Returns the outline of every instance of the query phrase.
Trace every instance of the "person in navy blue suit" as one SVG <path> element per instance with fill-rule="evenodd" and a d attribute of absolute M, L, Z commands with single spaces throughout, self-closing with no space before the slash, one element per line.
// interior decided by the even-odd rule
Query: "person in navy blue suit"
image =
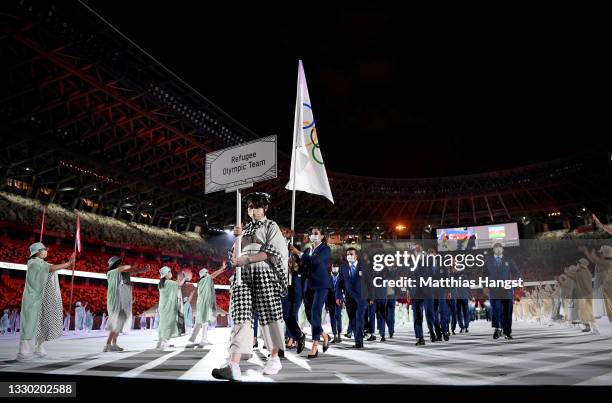
<path fill-rule="evenodd" d="M 375 298 L 373 298 L 368 300 L 368 304 L 365 311 L 364 316 L 364 337 L 369 334 L 369 337 L 365 340 L 370 341 L 375 341 L 376 339 L 375 333 L 376 329 L 376 305 Z M 370 263 L 367 253 L 363 253 L 361 256 L 361 260 L 364 264 L 364 268 L 367 270 L 364 273 L 365 278 L 371 279 L 373 277 L 372 266 Z"/>
<path fill-rule="evenodd" d="M 289 274 L 291 277 L 291 284 L 288 285 L 287 304 L 287 314 L 285 319 L 287 331 L 289 332 L 289 337 L 286 345 L 288 349 L 296 348 L 297 353 L 300 354 L 303 350 L 305 346 L 305 341 L 306 337 L 299 326 L 298 320 L 300 307 L 303 301 L 304 289 L 304 282 L 301 273 L 299 273 L 299 265 L 292 257 L 289 261 Z"/>
<path fill-rule="evenodd" d="M 453 290 L 453 297 L 455 301 L 456 309 L 456 320 L 459 325 L 460 329 L 460 333 L 468 333 L 469 324 L 471 320 L 471 315 L 469 309 L 469 301 L 472 297 L 471 291 L 469 287 L 455 287 Z M 453 273 L 453 277 L 458 279 L 461 275 L 461 272 L 455 269 Z M 453 335 L 455 328 L 453 324 Z"/>
<path fill-rule="evenodd" d="M 382 342 L 386 342 L 385 333 L 385 325 L 387 326 L 389 333 L 389 337 L 393 338 L 394 331 L 396 298 L 393 288 L 381 286 L 374 288 L 376 311 L 377 328 Z M 397 268 L 385 268 L 375 275 L 381 277 L 384 279 L 396 279 Z"/>
<path fill-rule="evenodd" d="M 305 298 L 305 305 L 307 317 L 311 325 L 312 337 L 312 348 L 308 358 L 314 358 L 318 357 L 318 343 L 322 335 L 324 340 L 323 345 L 323 352 L 327 351 L 330 342 L 328 334 L 322 330 L 322 311 L 330 289 L 331 289 L 331 282 L 328 271 L 331 255 L 331 249 L 327 244 L 324 234 L 320 228 L 312 228 L 310 236 L 311 246 L 301 252 L 291 244 L 290 251 L 300 258 L 300 272 L 306 273 L 307 280 Z"/>
<path fill-rule="evenodd" d="M 423 330 L 423 311 L 424 311 L 431 341 L 434 342 L 438 339 L 435 333 L 436 328 L 435 313 L 436 313 L 434 288 L 420 285 L 420 279 L 423 278 L 433 277 L 431 269 L 423 264 L 418 263 L 416 268 L 412 271 L 410 276 L 415 283 L 415 287 L 410 289 L 410 294 L 412 301 L 413 317 L 413 321 L 417 346 L 425 345 Z M 414 254 L 423 254 L 422 246 L 417 244 L 414 250 Z"/>
<path fill-rule="evenodd" d="M 450 301 L 449 288 L 445 287 L 432 287 L 432 292 L 434 296 L 434 323 L 435 327 L 436 341 L 442 341 L 442 337 L 446 341 L 448 341 L 450 337 L 449 329 L 450 315 Z M 448 277 L 448 269 L 442 265 L 439 264 L 441 260 L 436 260 L 435 257 L 439 255 L 434 248 L 428 248 L 427 255 L 430 259 L 430 264 L 429 268 L 432 274 L 433 279 L 440 280 Z"/>
<path fill-rule="evenodd" d="M 348 316 L 353 324 L 353 332 L 355 343 L 353 348 L 363 348 L 364 326 L 364 321 L 365 311 L 368 304 L 367 296 L 366 281 L 364 281 L 365 269 L 364 265 L 358 260 L 356 248 L 349 247 L 346 251 L 347 262 L 344 263 L 340 269 L 339 278 L 336 294 L 336 304 L 341 305 L 344 299 Z"/>
<path fill-rule="evenodd" d="M 334 334 L 334 338 L 331 343 L 341 343 L 342 321 L 342 314 L 343 302 L 339 305 L 336 304 L 336 293 L 338 288 L 339 276 L 339 265 L 332 265 L 332 272 L 330 277 L 332 284 L 332 289 L 330 289 L 326 303 L 327 308 L 329 312 L 332 330 Z"/>
<path fill-rule="evenodd" d="M 489 291 L 492 318 L 492 326 L 495 330 L 492 338 L 497 339 L 503 335 L 507 339 L 512 339 L 512 322 L 513 300 L 513 289 L 506 289 L 502 287 L 491 287 Z M 493 245 L 493 256 L 486 258 L 483 273 L 490 280 L 505 280 L 518 279 L 522 278 L 522 274 L 512 258 L 503 255 L 503 245 L 498 242 Z"/>

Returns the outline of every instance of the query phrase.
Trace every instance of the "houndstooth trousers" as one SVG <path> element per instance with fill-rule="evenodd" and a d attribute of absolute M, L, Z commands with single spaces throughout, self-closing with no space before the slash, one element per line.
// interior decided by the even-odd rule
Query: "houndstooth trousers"
<path fill-rule="evenodd" d="M 230 306 L 230 312 L 233 324 L 230 346 L 230 353 L 250 354 L 252 350 L 253 324 L 253 312 L 258 314 L 265 340 L 269 348 L 282 348 L 284 343 L 284 329 L 283 314 L 281 302 L 281 289 L 275 269 L 265 261 L 244 266 L 241 270 L 241 285 L 237 285 L 234 277 L 230 289 L 231 295 Z M 256 254 L 262 249 L 260 244 L 249 244 L 243 249 L 243 254 L 251 256 Z"/>

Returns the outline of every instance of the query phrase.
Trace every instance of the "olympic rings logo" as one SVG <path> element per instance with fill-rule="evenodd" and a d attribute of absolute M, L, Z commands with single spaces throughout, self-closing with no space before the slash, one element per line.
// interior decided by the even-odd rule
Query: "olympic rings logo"
<path fill-rule="evenodd" d="M 306 148 L 312 146 L 311 153 L 313 160 L 321 165 L 324 165 L 322 158 L 318 141 L 317 133 L 314 119 L 312 115 L 312 109 L 310 105 L 306 103 L 303 103 L 304 109 L 303 114 L 304 112 L 303 130 L 307 130 L 310 129 L 310 143 L 306 144 Z M 306 117 L 307 113 L 311 119 L 309 121 Z"/>

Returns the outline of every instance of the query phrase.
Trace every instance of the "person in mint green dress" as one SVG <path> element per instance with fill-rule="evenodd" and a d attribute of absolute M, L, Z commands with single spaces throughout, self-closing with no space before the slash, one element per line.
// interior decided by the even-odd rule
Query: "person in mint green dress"
<path fill-rule="evenodd" d="M 45 261 L 48 253 L 46 247 L 40 241 L 29 246 L 30 255 L 27 265 L 25 285 L 22 300 L 20 319 L 20 342 L 17 360 L 29 360 L 35 356 L 41 358 L 47 355 L 43 346 L 44 342 L 59 338 L 63 333 L 63 310 L 57 271 L 71 266 L 75 260 L 74 252 L 68 262 L 54 265 Z"/>
<path fill-rule="evenodd" d="M 188 297 L 183 297 L 183 313 L 185 324 L 186 333 L 190 333 L 193 326 L 193 310 L 191 305 L 191 301 L 195 293 L 194 289 Z"/>
<path fill-rule="evenodd" d="M 131 265 L 121 265 L 122 257 L 114 256 L 108 260 L 108 270 L 106 275 L 108 284 L 107 295 L 107 303 L 108 319 L 106 325 L 109 335 L 105 346 L 102 352 L 115 352 L 124 350 L 116 344 L 119 333 L 129 330 L 132 320 L 132 288 L 130 275 L 142 273 L 151 269 L 148 265 L 143 268 L 139 268 Z"/>
<path fill-rule="evenodd" d="M 158 343 L 156 348 L 163 351 L 168 345 L 168 340 L 173 337 L 179 336 L 177 323 L 179 310 L 179 307 L 182 303 L 180 289 L 187 279 L 185 276 L 180 276 L 181 278 L 177 281 L 172 280 L 172 272 L 170 267 L 165 266 L 160 269 L 160 281 L 158 286 L 160 295 L 158 308 L 160 317 L 158 331 Z"/>
<path fill-rule="evenodd" d="M 200 278 L 197 288 L 197 294 L 196 317 L 195 326 L 188 341 L 194 344 L 200 330 L 202 330 L 202 335 L 198 346 L 202 347 L 208 344 L 207 337 L 208 326 L 216 321 L 216 295 L 214 287 L 214 279 L 226 270 L 226 263 L 223 261 L 221 268 L 211 274 L 208 273 L 208 269 L 204 268 L 200 270 L 199 274 Z"/>

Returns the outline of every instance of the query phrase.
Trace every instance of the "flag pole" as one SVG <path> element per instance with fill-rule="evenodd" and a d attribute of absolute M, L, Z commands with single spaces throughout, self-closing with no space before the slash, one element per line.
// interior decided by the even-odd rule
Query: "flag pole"
<path fill-rule="evenodd" d="M 79 242 L 79 238 L 80 234 L 76 233 L 75 238 L 74 250 L 75 260 L 72 266 L 71 284 L 70 288 L 70 292 L 68 312 L 71 313 L 72 311 L 73 289 L 74 283 L 74 277 L 76 265 L 77 251 L 77 243 Z M 79 231 L 78 226 L 79 228 L 79 217 L 77 213 L 77 232 Z M 76 332 L 76 307 L 75 310 L 75 329 L 74 329 Z M 68 325 L 68 331 L 69 329 L 69 325 Z"/>
<path fill-rule="evenodd" d="M 295 213 L 296 191 L 296 175 L 297 155 L 296 155 L 298 147 L 297 137 L 300 129 L 301 130 L 303 118 L 303 105 L 301 86 L 301 61 L 300 59 L 298 70 L 298 84 L 297 89 L 295 118 L 296 120 L 294 128 L 292 164 L 292 176 L 293 180 L 292 187 L 292 197 L 291 220 L 291 245 L 294 245 L 295 221 Z M 289 285 L 291 285 L 292 281 L 291 273 L 289 273 L 288 280 Z"/>
<path fill-rule="evenodd" d="M 241 190 L 237 188 L 236 193 L 236 225 L 241 226 L 241 196 Z M 236 285 L 242 285 L 241 278 L 241 267 L 237 265 L 236 269 L 235 274 Z M 241 242 L 242 236 L 237 237 L 237 241 L 235 246 L 236 250 L 236 256 L 240 258 L 241 252 Z"/>
<path fill-rule="evenodd" d="M 39 243 L 40 241 L 42 244 L 44 230 L 45 224 L 46 209 L 46 205 L 43 205 L 42 218 Z"/>
<path fill-rule="evenodd" d="M 298 81 L 296 103 L 295 122 L 293 143 L 292 174 L 292 198 L 291 221 L 291 232 L 292 230 L 291 242 L 293 245 L 294 238 L 293 233 L 295 229 L 295 212 L 296 190 L 296 176 L 297 154 L 298 144 L 297 137 L 303 121 L 303 104 L 301 84 L 301 61 L 300 59 L 298 73 Z"/>

